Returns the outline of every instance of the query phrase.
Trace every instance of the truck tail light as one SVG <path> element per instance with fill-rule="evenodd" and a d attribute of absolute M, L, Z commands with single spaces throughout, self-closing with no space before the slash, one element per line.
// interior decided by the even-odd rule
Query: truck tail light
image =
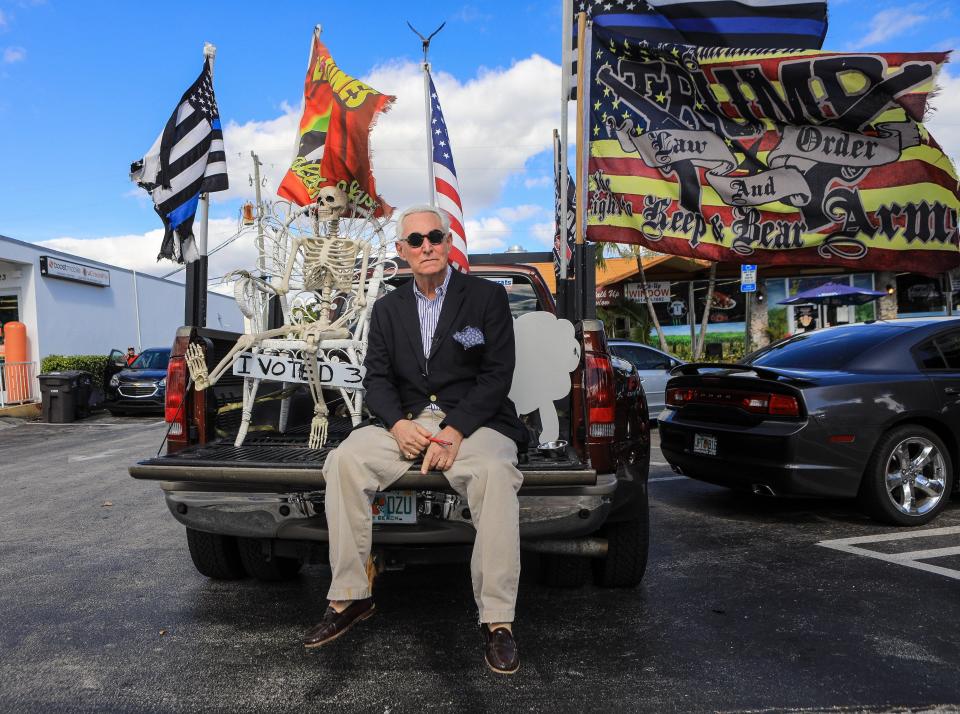
<path fill-rule="evenodd" d="M 801 413 L 799 401 L 796 397 L 785 394 L 745 392 L 738 390 L 705 388 L 701 387 L 669 388 L 666 393 L 666 404 L 675 407 L 682 407 L 688 404 L 706 404 L 736 407 L 750 413 L 775 416 L 799 417 Z"/>
<path fill-rule="evenodd" d="M 616 399 L 615 395 L 613 367 L 608 357 L 587 353 L 586 358 L 585 383 L 589 425 L 589 436 L 595 439 L 612 440 L 614 435 L 615 409 Z"/>
<path fill-rule="evenodd" d="M 166 381 L 165 408 L 165 421 L 169 424 L 168 441 L 186 443 L 188 439 L 188 420 L 186 398 L 187 374 L 187 367 L 184 355 L 190 337 L 177 336 L 168 365 Z"/>

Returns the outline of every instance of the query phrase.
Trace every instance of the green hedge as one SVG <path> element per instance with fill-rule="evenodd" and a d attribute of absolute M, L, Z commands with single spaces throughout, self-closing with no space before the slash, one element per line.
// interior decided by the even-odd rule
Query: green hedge
<path fill-rule="evenodd" d="M 739 333 L 708 333 L 706 337 L 706 343 L 721 343 L 723 352 L 722 359 L 702 357 L 702 361 L 712 361 L 735 362 L 744 355 L 744 336 Z M 666 339 L 670 353 L 687 362 L 692 359 L 691 339 L 689 335 L 667 335 Z M 653 346 L 658 347 L 659 343 L 655 333 L 648 342 Z"/>
<path fill-rule="evenodd" d="M 59 355 L 48 355 L 41 360 L 41 373 L 71 370 L 80 370 L 90 372 L 94 377 L 94 382 L 100 384 L 109 358 L 101 355 L 73 355 L 69 356 Z"/>

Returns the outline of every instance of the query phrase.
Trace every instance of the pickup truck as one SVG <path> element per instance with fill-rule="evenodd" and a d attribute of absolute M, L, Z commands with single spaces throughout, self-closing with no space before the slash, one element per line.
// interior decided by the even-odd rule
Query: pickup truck
<path fill-rule="evenodd" d="M 203 391 L 191 390 L 184 355 L 189 343 L 203 344 L 208 365 L 216 365 L 235 343 L 238 334 L 188 325 L 177 330 L 168 367 L 165 416 L 168 423 L 166 454 L 138 462 L 128 469 L 133 478 L 159 481 L 171 515 L 184 525 L 192 561 L 201 574 L 218 580 L 250 576 L 268 581 L 294 578 L 304 563 L 328 563 L 322 465 L 327 454 L 349 433 L 351 422 L 328 397 L 331 416 L 328 442 L 319 450 L 306 447 L 312 406 L 305 384 L 295 388 L 265 381 L 254 409 L 253 422 L 242 446 L 234 446 L 243 388 L 243 377 L 226 374 L 213 388 Z M 597 585 L 626 588 L 640 583 L 646 567 L 648 548 L 649 415 L 639 376 L 630 364 L 609 354 L 602 322 L 587 318 L 574 326 L 580 345 L 580 364 L 571 374 L 570 394 L 556 402 L 561 439 L 552 450 L 539 448 L 536 414 L 522 416 L 531 434 L 529 448 L 518 455 L 524 482 L 519 494 L 522 550 L 531 553 L 543 583 L 570 588 L 584 584 L 592 572 Z M 388 491 L 374 499 L 374 553 L 379 569 L 397 569 L 413 564 L 468 560 L 474 534 L 468 509 L 438 471 L 422 475 L 417 464 Z M 514 317 L 536 309 L 555 313 L 555 303 L 541 275 L 532 266 L 471 266 L 471 274 L 500 282 L 508 292 Z M 279 406 L 287 401 L 286 432 L 277 432 Z M 411 513 L 397 513 L 402 502 Z M 392 493 L 408 496 L 391 502 Z"/>

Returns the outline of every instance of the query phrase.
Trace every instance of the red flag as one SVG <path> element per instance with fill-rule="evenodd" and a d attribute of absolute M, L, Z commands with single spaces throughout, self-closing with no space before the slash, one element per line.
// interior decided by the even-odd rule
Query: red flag
<path fill-rule="evenodd" d="M 296 157 L 280 185 L 277 194 L 302 206 L 313 202 L 321 188 L 335 184 L 346 192 L 351 202 L 364 208 L 373 209 L 377 217 L 389 216 L 394 210 L 377 194 L 370 162 L 369 135 L 378 115 L 389 108 L 395 97 L 382 94 L 368 85 L 346 74 L 335 63 L 316 32 L 304 87 L 304 109 L 299 128 L 300 138 Z"/>

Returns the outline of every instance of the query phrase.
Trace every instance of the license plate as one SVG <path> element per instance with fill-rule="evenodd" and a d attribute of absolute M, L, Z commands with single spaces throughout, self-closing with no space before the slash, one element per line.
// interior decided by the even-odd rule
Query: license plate
<path fill-rule="evenodd" d="M 276 381 L 308 383 L 305 371 L 305 362 L 288 354 L 239 353 L 234 360 L 233 375 Z M 318 361 L 319 382 L 324 386 L 360 389 L 365 372 L 363 367 L 343 363 Z"/>
<path fill-rule="evenodd" d="M 717 454 L 717 440 L 715 436 L 700 434 L 695 434 L 693 449 L 694 453 L 709 455 L 714 456 Z"/>
<path fill-rule="evenodd" d="M 373 517 L 373 523 L 412 524 L 417 523 L 416 500 L 415 491 L 392 491 L 390 492 L 379 492 L 375 494 L 371 505 Z"/>

